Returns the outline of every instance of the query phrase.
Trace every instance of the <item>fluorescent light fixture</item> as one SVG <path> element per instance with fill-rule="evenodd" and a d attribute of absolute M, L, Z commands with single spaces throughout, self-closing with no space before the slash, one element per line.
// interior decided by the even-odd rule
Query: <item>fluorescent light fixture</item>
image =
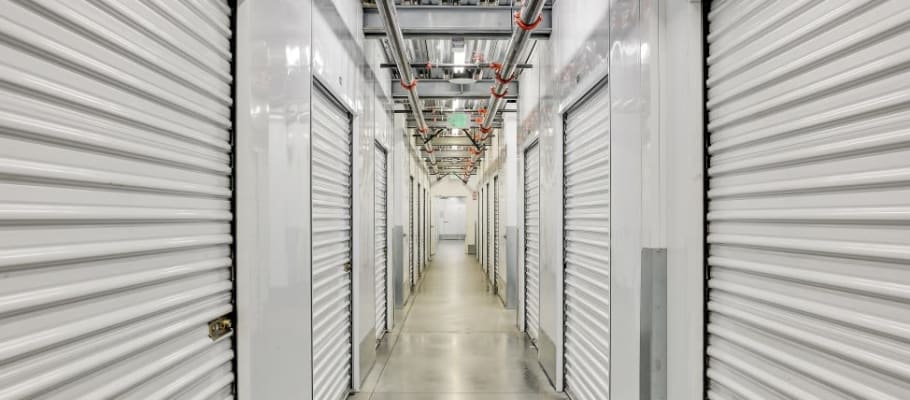
<path fill-rule="evenodd" d="M 460 47 L 454 48 L 453 59 L 453 64 L 465 64 L 465 58 L 466 52 L 464 46 Z M 456 67 L 453 72 L 457 73 L 464 72 L 465 69 L 462 67 Z"/>
<path fill-rule="evenodd" d="M 454 99 L 452 103 L 452 111 L 454 111 L 458 110 L 461 106 L 461 100 L 459 99 Z"/>

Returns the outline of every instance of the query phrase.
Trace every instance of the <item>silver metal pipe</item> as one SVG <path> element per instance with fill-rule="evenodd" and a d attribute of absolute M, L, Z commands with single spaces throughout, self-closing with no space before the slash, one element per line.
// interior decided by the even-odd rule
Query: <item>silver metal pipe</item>
<path fill-rule="evenodd" d="M 432 145 L 426 141 L 429 130 L 422 111 L 420 98 L 417 91 L 415 77 L 410 65 L 409 55 L 406 50 L 404 38 L 400 27 L 397 21 L 395 7 L 392 0 L 376 0 L 377 8 L 382 19 L 390 45 L 393 57 L 401 76 L 402 86 L 408 91 L 408 101 L 418 127 L 418 131 L 425 142 L 424 147 L 429 155 L 434 172 L 437 172 L 436 159 Z M 413 85 L 408 87 L 405 85 Z"/>
<path fill-rule="evenodd" d="M 488 101 L 487 112 L 481 125 L 482 131 L 491 129 L 496 116 L 505 103 L 505 99 L 501 98 L 508 86 L 508 81 L 513 78 L 519 66 L 519 58 L 525 50 L 530 37 L 531 31 L 522 29 L 516 25 L 513 29 L 511 38 L 498 74 L 504 81 L 497 80 L 492 88 L 492 92 Z M 545 5 L 545 0 L 528 0 L 526 4 L 519 12 L 520 20 L 527 25 L 534 24 L 542 12 Z M 472 157 L 473 163 L 471 169 L 465 176 L 469 176 L 477 166 L 477 162 L 485 151 L 485 147 L 479 149 L 480 153 Z M 483 132 L 481 139 L 483 142 L 489 136 Z"/>
<path fill-rule="evenodd" d="M 513 29 L 512 36 L 499 72 L 499 76 L 503 79 L 508 80 L 514 77 L 519 65 L 519 58 L 524 51 L 530 38 L 531 31 L 525 30 L 517 27 Z M 520 18 L 524 23 L 529 25 L 534 23 L 540 15 L 545 5 L 545 0 L 529 0 L 526 5 L 520 12 Z M 488 102 L 487 113 L 482 125 L 485 128 L 489 128 L 492 124 L 493 120 L 497 113 L 504 103 L 504 99 L 498 97 L 491 94 L 490 98 Z M 492 90 L 496 93 L 500 94 L 504 94 L 507 88 L 507 84 L 497 81 Z"/>

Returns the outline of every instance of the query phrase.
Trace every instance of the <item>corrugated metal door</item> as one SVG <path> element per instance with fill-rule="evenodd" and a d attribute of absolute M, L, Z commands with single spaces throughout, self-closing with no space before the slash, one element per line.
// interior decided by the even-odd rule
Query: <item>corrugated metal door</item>
<path fill-rule="evenodd" d="M 431 214 L 431 200 L 429 194 L 429 189 L 424 189 L 424 205 L 425 203 L 424 212 L 425 238 L 425 259 L 427 263 L 427 266 L 429 266 L 429 262 L 431 258 L 432 238 L 432 228 L 430 216 Z"/>
<path fill-rule="evenodd" d="M 33 1 L 3 3 L 0 15 L 0 295 L 0 399 L 58 398 L 63 399 L 140 398 L 144 399 L 225 398 L 233 396 L 233 352 L 230 335 L 210 339 L 208 322 L 232 314 L 232 275 L 231 10 L 226 1 L 110 2 Z"/>
<path fill-rule="evenodd" d="M 565 387 L 575 400 L 604 400 L 609 398 L 610 353 L 610 141 L 609 92 L 607 86 L 601 86 L 566 116 L 564 143 L 564 185 L 565 339 Z"/>
<path fill-rule="evenodd" d="M 425 233 L 424 212 L 425 204 L 422 185 L 418 184 L 418 189 L 417 193 L 418 199 L 417 218 L 418 224 L 418 248 L 417 250 L 419 258 L 419 270 L 420 276 L 423 276 L 425 268 L 425 262 L 426 258 L 424 250 L 425 250 Z"/>
<path fill-rule="evenodd" d="M 414 178 L 410 176 L 409 193 L 408 221 L 409 227 L 408 242 L 409 264 L 409 276 L 410 284 L 412 288 L 416 285 L 417 280 L 415 264 L 414 245 L 415 247 L 414 212 L 415 207 L 414 200 Z"/>
<path fill-rule="evenodd" d="M 505 296 L 505 289 L 504 266 L 502 265 L 501 254 L 502 231 L 501 230 L 500 212 L 501 188 L 498 176 L 494 178 L 494 265 L 494 286 L 497 294 L 504 300 Z"/>
<path fill-rule="evenodd" d="M 492 214 L 491 205 L 493 196 L 490 192 L 490 184 L 486 183 L 485 216 L 485 225 L 486 229 L 485 238 L 485 268 L 486 278 L 492 285 L 492 281 L 490 278 L 492 271 L 492 218 Z"/>
<path fill-rule="evenodd" d="M 480 226 L 479 245 L 479 261 L 483 270 L 486 271 L 485 252 L 486 252 L 485 245 L 486 247 L 485 222 L 485 191 L 481 186 L 480 192 L 480 196 L 478 206 L 480 214 L 479 222 Z"/>
<path fill-rule="evenodd" d="M 707 377 L 709 398 L 910 399 L 910 99 L 910 3 L 898 0 L 798 2 L 782 7 L 760 7 L 758 2 L 728 7 L 731 2 L 716 2 L 710 12 L 708 70 L 709 147 L 708 232 L 709 253 Z"/>
<path fill-rule="evenodd" d="M 374 290 L 376 310 L 376 331 L 377 339 L 381 339 L 387 329 L 388 308 L 387 253 L 388 234 L 387 229 L 387 153 L 378 143 L 375 147 L 374 162 L 375 173 L 374 190 L 374 256 L 375 268 L 374 272 L 375 286 Z"/>
<path fill-rule="evenodd" d="M 538 341 L 539 323 L 539 294 L 540 216 L 539 199 L 540 195 L 539 186 L 539 148 L 536 142 L 525 152 L 524 163 L 524 252 L 525 286 L 524 290 L 525 302 L 525 321 L 526 331 L 534 342 Z"/>
<path fill-rule="evenodd" d="M 314 399 L 334 400 L 343 398 L 351 387 L 352 333 L 351 313 L 352 301 L 352 210 L 352 128 L 350 116 L 339 104 L 316 84 L 312 99 L 312 258 L 313 311 L 312 318 L 313 340 L 313 383 Z"/>

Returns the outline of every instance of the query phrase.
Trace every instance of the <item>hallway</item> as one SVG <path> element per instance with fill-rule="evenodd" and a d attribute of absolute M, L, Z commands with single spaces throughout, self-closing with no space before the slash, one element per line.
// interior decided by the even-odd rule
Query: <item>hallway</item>
<path fill-rule="evenodd" d="M 536 359 L 535 351 L 526 337 L 516 329 L 515 311 L 504 308 L 497 297 L 488 291 L 481 268 L 471 256 L 464 253 L 462 241 L 440 241 L 433 261 L 412 300 L 404 307 L 403 320 L 396 323 L 396 328 L 386 336 L 379 351 L 378 360 L 366 380 L 363 391 L 350 398 L 358 400 L 554 400 L 565 398 L 554 392 Z"/>

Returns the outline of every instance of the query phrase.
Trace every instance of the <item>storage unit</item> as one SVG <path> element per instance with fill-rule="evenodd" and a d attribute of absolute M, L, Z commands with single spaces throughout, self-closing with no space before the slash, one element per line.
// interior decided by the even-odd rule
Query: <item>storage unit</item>
<path fill-rule="evenodd" d="M 910 3 L 903 1 L 827 1 L 766 7 L 760 2 L 731 6 L 731 1 L 714 3 L 709 16 L 708 90 L 709 130 L 708 208 L 707 393 L 711 399 L 731 398 L 910 399 L 910 198 L 910 26 Z"/>
<path fill-rule="evenodd" d="M 479 244 L 479 262 L 481 265 L 483 271 L 486 271 L 486 237 L 485 208 L 485 199 L 486 193 L 483 187 L 481 186 L 478 207 L 480 215 L 479 222 L 480 227 Z"/>
<path fill-rule="evenodd" d="M 425 266 L 426 259 L 425 248 L 426 236 L 425 215 L 424 211 L 426 206 L 425 205 L 424 191 L 422 185 L 418 184 L 418 189 L 417 193 L 418 197 L 417 217 L 418 225 L 418 247 L 417 251 L 419 256 L 419 275 L 422 277 L 425 271 L 426 264 Z"/>
<path fill-rule="evenodd" d="M 352 127 L 350 114 L 319 85 L 315 85 L 312 98 L 312 275 L 313 385 L 314 399 L 340 400 L 350 389 L 352 382 L 352 223 Z"/>
<path fill-rule="evenodd" d="M 427 265 L 428 265 L 431 258 L 432 240 L 431 201 L 429 194 L 429 188 L 424 190 L 424 202 L 425 206 L 424 208 L 425 242 L 424 240 L 425 248 L 424 253 L 425 253 Z"/>
<path fill-rule="evenodd" d="M 376 310 L 376 331 L 377 339 L 381 339 L 387 330 L 388 324 L 388 261 L 387 200 L 387 151 L 377 143 L 374 150 L 374 272 L 374 291 Z"/>
<path fill-rule="evenodd" d="M 409 282 L 412 289 L 415 286 L 417 281 L 417 272 L 415 267 L 416 263 L 414 251 L 415 245 L 415 235 L 414 212 L 415 207 L 414 200 L 414 179 L 412 175 L 410 178 L 409 187 L 408 230 L 408 256 L 409 262 L 408 266 L 409 272 Z"/>
<path fill-rule="evenodd" d="M 524 158 L 524 270 L 525 277 L 524 285 L 525 330 L 534 343 L 538 341 L 539 327 L 540 287 L 539 282 L 540 236 L 540 210 L 539 165 L 539 149 L 538 144 L 534 143 L 525 151 Z"/>
<path fill-rule="evenodd" d="M 490 191 L 490 185 L 488 182 L 485 186 L 485 191 L 486 195 L 484 207 L 485 207 L 485 250 L 484 269 L 488 283 L 493 284 L 491 277 L 493 267 L 492 262 L 492 253 L 493 249 L 492 242 L 492 211 L 491 206 L 493 194 Z"/>
<path fill-rule="evenodd" d="M 494 210 L 494 274 L 493 273 L 495 291 L 504 302 L 505 300 L 505 277 L 503 261 L 501 254 L 503 247 L 501 246 L 502 238 L 500 207 L 501 195 L 501 186 L 498 176 L 494 178 L 494 202 L 493 206 Z"/>
<path fill-rule="evenodd" d="M 574 400 L 609 400 L 610 354 L 610 198 L 611 194 L 610 165 L 610 107 L 608 86 L 602 84 L 566 114 L 563 156 L 564 199 L 565 381 L 566 390 Z"/>
<path fill-rule="evenodd" d="M 34 1 L 4 3 L 0 18 L 0 254 L 0 398 L 141 398 L 145 399 L 232 397 L 234 376 L 231 332 L 226 324 L 232 314 L 232 129 L 231 10 L 226 1 L 113 2 Z"/>

